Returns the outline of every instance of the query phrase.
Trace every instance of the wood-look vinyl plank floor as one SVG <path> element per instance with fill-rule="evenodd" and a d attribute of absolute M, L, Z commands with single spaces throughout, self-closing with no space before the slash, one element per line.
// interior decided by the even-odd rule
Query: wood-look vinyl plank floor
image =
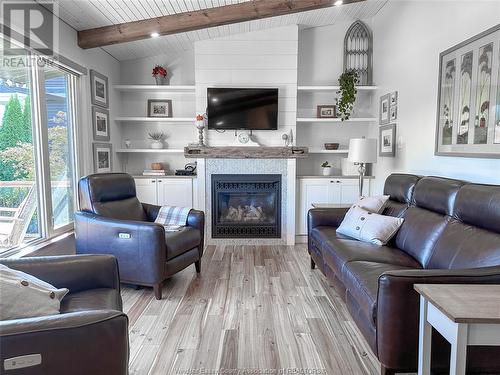
<path fill-rule="evenodd" d="M 380 365 L 349 315 L 343 301 L 319 270 L 310 270 L 308 254 L 304 245 L 288 246 L 241 246 L 223 245 L 207 247 L 202 260 L 202 272 L 197 276 L 193 265 L 165 282 L 162 301 L 155 300 L 152 290 L 122 287 L 124 310 L 130 317 L 130 375 L 198 374 L 213 373 L 221 369 L 245 370 L 249 373 L 278 373 L 283 368 L 298 373 L 370 375 L 380 374 Z"/>

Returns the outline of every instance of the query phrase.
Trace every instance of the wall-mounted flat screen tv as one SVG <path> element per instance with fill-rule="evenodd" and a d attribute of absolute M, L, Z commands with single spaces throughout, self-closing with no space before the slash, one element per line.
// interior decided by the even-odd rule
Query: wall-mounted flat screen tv
<path fill-rule="evenodd" d="M 208 124 L 208 129 L 223 130 L 236 130 L 240 129 L 257 130 L 277 130 L 278 126 L 278 88 L 208 88 L 207 96 L 208 102 L 207 106 Z"/>

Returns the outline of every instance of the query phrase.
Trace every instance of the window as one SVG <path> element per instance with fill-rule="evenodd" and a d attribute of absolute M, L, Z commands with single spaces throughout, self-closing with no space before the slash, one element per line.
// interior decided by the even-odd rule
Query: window
<path fill-rule="evenodd" d="M 43 63 L 35 56 L 28 54 L 4 59 L 0 69 L 0 254 L 34 241 L 49 238 L 72 228 L 75 205 L 75 183 L 77 174 L 75 145 L 76 115 L 75 95 L 79 84 L 79 76 L 54 63 L 47 62 Z M 0 38 L 0 53 L 3 46 Z"/>

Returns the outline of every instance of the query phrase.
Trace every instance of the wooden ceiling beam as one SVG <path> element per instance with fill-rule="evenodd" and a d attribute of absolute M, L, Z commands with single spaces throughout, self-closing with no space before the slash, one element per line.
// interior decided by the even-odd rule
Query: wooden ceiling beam
<path fill-rule="evenodd" d="M 335 4 L 335 0 L 254 0 L 237 4 L 199 10 L 191 12 L 186 12 L 154 18 L 84 30 L 78 32 L 78 44 L 81 48 L 86 49 L 134 41 L 150 38 L 152 33 L 157 33 L 161 35 L 168 35 L 224 25 L 301 12 L 330 7 Z M 359 2 L 367 0 L 343 0 L 343 4 Z"/>

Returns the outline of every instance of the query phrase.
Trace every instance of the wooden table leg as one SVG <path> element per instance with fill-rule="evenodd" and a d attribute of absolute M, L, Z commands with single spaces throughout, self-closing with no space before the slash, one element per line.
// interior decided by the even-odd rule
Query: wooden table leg
<path fill-rule="evenodd" d="M 466 375 L 466 360 L 467 348 L 468 328 L 468 324 L 457 324 L 457 328 L 454 340 L 451 343 L 451 345 L 450 375 Z"/>
<path fill-rule="evenodd" d="M 427 320 L 427 313 L 428 301 L 422 296 L 420 296 L 420 315 L 419 338 L 419 345 L 418 368 L 418 375 L 430 375 L 431 355 L 431 349 L 432 327 Z"/>

